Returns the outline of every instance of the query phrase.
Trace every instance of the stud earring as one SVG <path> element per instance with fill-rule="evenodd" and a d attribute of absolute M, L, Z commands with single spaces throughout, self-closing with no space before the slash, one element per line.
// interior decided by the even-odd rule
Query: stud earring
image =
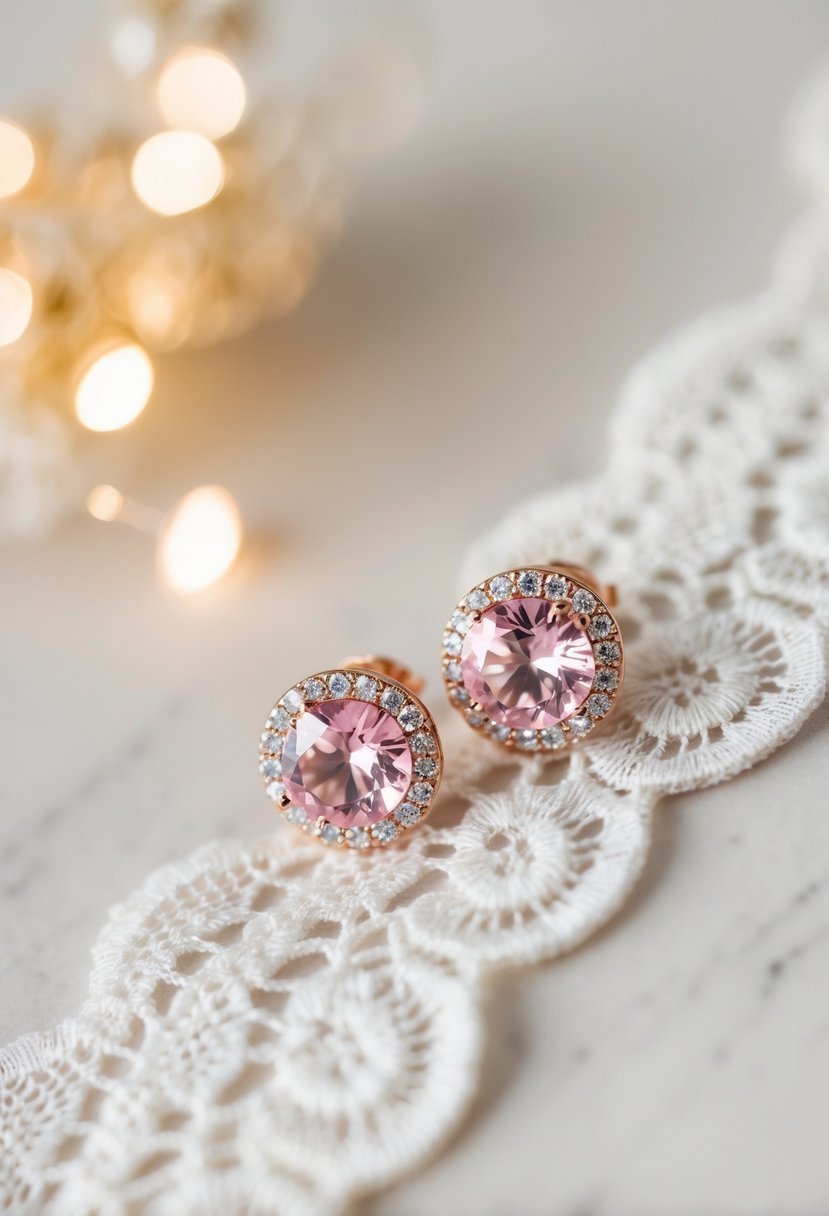
<path fill-rule="evenodd" d="M 615 587 L 602 587 L 588 570 L 558 563 L 502 572 L 477 585 L 460 600 L 443 635 L 442 670 L 450 701 L 463 713 L 469 726 L 486 732 L 499 744 L 528 751 L 554 751 L 569 747 L 592 731 L 613 709 L 623 678 L 623 649 L 619 626 L 610 609 L 616 604 Z"/>
<path fill-rule="evenodd" d="M 260 770 L 269 796 L 288 821 L 325 844 L 364 849 L 388 845 L 425 818 L 432 806 L 441 778 L 444 758 L 434 719 L 417 695 L 424 683 L 403 666 L 383 656 L 346 659 L 339 667 L 312 675 L 289 689 L 272 709 L 260 741 Z"/>

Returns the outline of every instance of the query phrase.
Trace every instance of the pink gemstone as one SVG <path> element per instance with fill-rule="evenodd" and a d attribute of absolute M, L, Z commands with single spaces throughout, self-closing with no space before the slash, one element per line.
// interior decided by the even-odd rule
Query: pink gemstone
<path fill-rule="evenodd" d="M 311 819 L 321 816 L 342 828 L 367 826 L 383 818 L 403 800 L 412 777 L 412 757 L 402 729 L 391 715 L 374 705 L 351 699 L 338 699 L 317 704 L 303 712 L 287 735 L 282 756 L 282 779 L 291 802 L 305 809 Z"/>
<path fill-rule="evenodd" d="M 580 707 L 591 691 L 596 664 L 588 634 L 571 621 L 558 615 L 550 602 L 540 598 L 523 598 L 506 601 L 488 608 L 470 629 L 464 640 L 461 659 L 464 685 L 493 721 L 515 729 L 539 729 L 556 724 Z"/>

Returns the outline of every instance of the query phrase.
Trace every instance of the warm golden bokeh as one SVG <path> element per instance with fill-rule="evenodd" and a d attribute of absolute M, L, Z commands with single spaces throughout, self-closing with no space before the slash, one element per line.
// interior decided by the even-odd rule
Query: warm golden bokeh
<path fill-rule="evenodd" d="M 138 76 L 150 67 L 157 49 L 158 31 L 149 16 L 135 13 L 124 16 L 113 29 L 110 39 L 110 48 L 113 59 L 126 76 L 133 77 Z"/>
<path fill-rule="evenodd" d="M 31 286 L 24 276 L 6 268 L 0 268 L 0 347 L 8 346 L 20 338 L 28 327 L 32 315 L 33 297 Z"/>
<path fill-rule="evenodd" d="M 112 485 L 104 484 L 94 487 L 88 494 L 86 503 L 89 513 L 95 518 L 103 522 L 111 522 L 117 519 L 123 510 L 124 498 L 120 491 Z"/>
<path fill-rule="evenodd" d="M 154 379 L 152 364 L 145 351 L 138 344 L 127 343 L 115 347 L 98 356 L 81 377 L 75 396 L 75 406 L 78 419 L 89 429 L 95 431 L 113 431 L 125 426 L 138 416 L 146 405 L 152 390 Z"/>
<path fill-rule="evenodd" d="M 169 59 L 158 80 L 157 93 L 158 104 L 162 116 L 169 126 L 180 130 L 197 132 L 211 139 L 219 138 L 235 129 L 241 120 L 246 105 L 246 93 L 243 79 L 231 61 L 219 52 L 210 49 L 186 48 Z"/>
<path fill-rule="evenodd" d="M 205 136 L 193 131 L 169 131 L 157 134 L 146 140 L 138 150 L 133 161 L 131 178 L 136 194 L 146 206 L 162 215 L 173 216 L 193 210 L 210 202 L 221 190 L 224 180 L 224 165 L 220 153 Z"/>
<path fill-rule="evenodd" d="M 123 286 L 129 319 L 139 338 L 155 348 L 172 348 L 186 339 L 193 310 L 192 297 L 193 284 L 182 273 L 176 273 L 178 268 L 174 257 L 165 257 L 166 250 L 155 250 L 133 268 Z M 186 256 L 180 261 L 186 265 Z"/>
<path fill-rule="evenodd" d="M 0 119 L 0 198 L 10 197 L 23 189 L 31 178 L 35 165 L 35 150 L 32 140 L 20 127 L 6 119 Z"/>
<path fill-rule="evenodd" d="M 203 590 L 217 581 L 229 570 L 239 552 L 242 536 L 242 524 L 239 509 L 231 494 L 221 486 L 207 485 L 193 490 L 181 500 L 164 526 L 159 543 L 159 564 L 165 578 L 174 590 L 187 594 Z"/>

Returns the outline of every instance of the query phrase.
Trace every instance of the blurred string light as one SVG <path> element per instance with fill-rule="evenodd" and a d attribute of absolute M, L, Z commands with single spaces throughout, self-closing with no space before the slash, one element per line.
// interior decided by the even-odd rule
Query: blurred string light
<path fill-rule="evenodd" d="M 272 99 L 249 91 L 240 64 L 255 44 L 266 0 L 116 0 L 103 61 L 76 79 L 65 96 L 40 109 L 30 130 L 9 118 L 0 118 L 0 433 L 15 437 L 17 451 L 31 452 L 31 495 L 44 495 L 36 451 L 48 427 L 35 428 L 33 404 L 54 422 L 49 441 L 68 463 L 74 448 L 73 423 L 96 433 L 116 431 L 139 418 L 152 396 L 154 352 L 212 343 L 295 307 L 309 287 L 325 247 L 340 226 L 343 173 L 353 159 L 403 138 L 418 119 L 423 84 L 416 60 L 393 31 L 370 18 L 357 33 L 345 29 L 301 85 Z M 76 491 L 60 491 L 37 517 L 55 519 L 77 507 Z M 52 486 L 74 484 L 86 461 L 69 478 L 52 477 Z M 7 525 L 0 500 L 0 534 L 16 531 Z M 304 62 L 309 48 L 297 47 Z"/>
<path fill-rule="evenodd" d="M 162 573 L 174 590 L 186 594 L 202 590 L 218 581 L 233 565 L 241 545 L 242 533 L 241 517 L 235 501 L 227 490 L 214 484 L 195 489 L 187 494 L 175 508 L 162 528 L 159 543 L 159 562 Z"/>
<path fill-rule="evenodd" d="M 102 484 L 92 488 L 87 497 L 87 509 L 94 518 L 102 522 L 113 522 L 121 515 L 125 502 L 123 494 L 114 486 L 107 484 Z"/>
<path fill-rule="evenodd" d="M 188 595 L 207 589 L 226 575 L 235 563 L 241 546 L 243 533 L 241 516 L 235 500 L 225 488 L 217 485 L 208 485 L 196 488 L 183 497 L 166 517 L 152 508 L 125 497 L 114 485 L 102 484 L 93 488 L 87 498 L 87 509 L 94 519 L 108 523 L 117 521 L 157 535 L 157 562 L 163 578 L 177 593 Z"/>
<path fill-rule="evenodd" d="M 75 407 L 78 418 L 89 430 L 100 432 L 117 430 L 132 422 L 144 409 L 152 391 L 154 379 L 153 367 L 145 351 L 138 344 L 125 343 L 106 351 L 95 358 L 79 380 L 75 396 Z"/>

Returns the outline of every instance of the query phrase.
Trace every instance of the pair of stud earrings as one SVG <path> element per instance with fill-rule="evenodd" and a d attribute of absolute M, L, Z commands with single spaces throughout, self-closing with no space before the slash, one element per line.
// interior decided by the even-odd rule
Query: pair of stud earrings
<path fill-rule="evenodd" d="M 590 733 L 611 712 L 623 678 L 623 651 L 620 630 L 611 610 L 615 603 L 615 588 L 600 586 L 588 570 L 560 563 L 501 572 L 474 587 L 458 602 L 442 639 L 442 670 L 449 698 L 471 727 L 482 732 L 498 745 L 529 752 L 562 753 Z M 271 710 L 260 743 L 260 770 L 269 796 L 289 822 L 324 843 L 362 849 L 389 845 L 425 818 L 433 804 L 445 766 L 440 739 L 432 714 L 418 697 L 424 683 L 396 661 L 376 655 L 344 660 L 337 668 L 316 673 L 290 688 Z"/>

